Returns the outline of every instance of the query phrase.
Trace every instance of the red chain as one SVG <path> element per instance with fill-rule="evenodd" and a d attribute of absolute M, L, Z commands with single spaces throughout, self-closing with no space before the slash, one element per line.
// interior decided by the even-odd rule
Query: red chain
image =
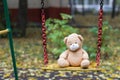
<path fill-rule="evenodd" d="M 45 20 L 45 16 L 44 5 L 44 1 L 42 0 L 41 3 L 42 7 L 41 11 L 42 23 L 42 36 L 43 42 L 44 54 L 44 64 L 46 65 L 48 63 L 48 59 L 47 48 L 47 43 L 46 45 L 47 40 L 46 33 Z"/>
<path fill-rule="evenodd" d="M 101 50 L 102 40 L 102 31 L 103 17 L 103 0 L 101 0 L 100 5 L 99 15 L 98 22 L 98 39 L 97 46 L 97 50 L 96 61 L 98 67 L 100 63 Z"/>

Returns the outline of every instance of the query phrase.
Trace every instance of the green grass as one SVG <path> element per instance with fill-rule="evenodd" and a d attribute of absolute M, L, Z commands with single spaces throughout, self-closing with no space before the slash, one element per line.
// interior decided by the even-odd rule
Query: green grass
<path fill-rule="evenodd" d="M 98 15 L 84 15 L 86 16 L 79 15 L 75 15 L 74 20 L 75 18 L 76 23 L 79 23 L 81 25 L 88 26 L 92 26 L 97 25 L 98 21 Z M 103 15 L 103 21 L 108 21 L 109 22 L 111 26 L 120 28 L 120 15 L 115 17 L 113 20 L 111 17 L 111 15 Z"/>

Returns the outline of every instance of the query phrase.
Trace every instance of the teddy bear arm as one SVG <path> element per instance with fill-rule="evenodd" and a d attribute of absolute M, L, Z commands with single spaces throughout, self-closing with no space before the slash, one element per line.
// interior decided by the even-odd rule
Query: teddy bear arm
<path fill-rule="evenodd" d="M 89 59 L 88 53 L 84 50 L 83 51 L 83 59 Z"/>
<path fill-rule="evenodd" d="M 62 58 L 66 59 L 68 55 L 68 51 L 67 50 L 63 52 L 60 56 L 60 58 Z"/>

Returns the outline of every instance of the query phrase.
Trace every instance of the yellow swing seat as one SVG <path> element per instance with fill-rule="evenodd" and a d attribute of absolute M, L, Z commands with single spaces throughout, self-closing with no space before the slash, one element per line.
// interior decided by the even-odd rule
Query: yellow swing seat
<path fill-rule="evenodd" d="M 2 30 L 0 31 L 0 35 L 10 32 L 9 31 L 8 29 L 4 29 L 6 30 Z"/>
<path fill-rule="evenodd" d="M 43 70 L 55 70 L 68 71 L 100 71 L 101 69 L 100 68 L 96 68 L 96 63 L 95 62 L 91 62 L 90 66 L 88 67 L 90 68 L 85 69 L 80 68 L 82 67 L 67 67 L 63 68 L 59 67 L 59 64 L 58 66 L 57 62 L 49 64 L 47 64 L 47 65 L 42 67 Z"/>

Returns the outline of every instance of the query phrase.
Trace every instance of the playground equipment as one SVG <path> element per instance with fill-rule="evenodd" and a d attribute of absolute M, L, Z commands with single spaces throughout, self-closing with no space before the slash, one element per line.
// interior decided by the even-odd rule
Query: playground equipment
<path fill-rule="evenodd" d="M 95 69 L 89 69 L 92 70 L 98 70 L 97 67 L 99 66 L 100 62 L 101 49 L 102 39 L 102 30 L 103 16 L 103 0 L 100 0 L 100 7 L 99 12 L 98 25 L 98 34 L 97 47 L 96 63 Z M 42 4 L 41 12 L 42 26 L 42 36 L 43 42 L 44 56 L 44 63 L 45 65 L 48 64 L 48 57 L 46 45 L 47 45 L 46 40 L 46 32 L 45 21 L 45 17 L 44 4 L 44 0 L 41 0 L 41 6 Z M 49 67 L 46 66 L 42 68 L 45 69 L 52 69 L 55 70 L 53 69 L 57 70 L 55 69 L 61 70 L 65 70 L 57 67 L 54 67 L 55 65 L 56 64 L 52 65 L 50 68 L 50 65 L 48 65 Z"/>
<path fill-rule="evenodd" d="M 5 12 L 6 26 L 8 28 L 4 30 L 0 31 L 0 35 L 5 34 L 5 33 L 8 33 L 9 43 L 10 43 L 11 56 L 12 56 L 13 68 L 14 68 L 15 80 L 18 80 L 18 73 L 17 73 L 16 60 L 15 60 L 14 47 L 13 47 L 13 40 L 12 40 L 12 29 L 11 29 L 11 23 L 10 24 L 9 11 L 8 11 L 7 1 L 6 0 L 3 0 L 3 4 L 4 4 L 4 12 Z M 98 44 L 97 44 L 97 55 L 96 55 L 96 63 L 97 64 L 96 67 L 98 67 L 100 63 L 100 55 L 101 55 L 101 44 L 102 44 L 102 21 L 103 21 L 103 0 L 100 0 L 100 10 L 99 10 L 99 18 L 98 18 Z M 42 18 L 42 39 L 43 39 L 43 49 L 44 49 L 44 63 L 46 65 L 48 64 L 48 54 L 47 54 L 47 48 L 46 45 L 48 44 L 46 42 L 47 40 L 46 40 L 46 27 L 45 27 L 45 10 L 44 10 L 44 0 L 41 0 L 41 5 L 42 5 L 42 8 L 41 8 L 41 18 Z M 71 67 L 71 68 L 67 68 L 67 69 L 65 69 L 65 70 L 80 70 L 80 69 L 77 68 L 73 68 Z M 58 68 L 58 69 L 56 69 L 53 67 L 53 68 L 51 68 L 52 69 L 54 68 L 54 70 L 64 70 L 63 68 Z M 99 70 L 95 68 L 95 69 L 86 69 L 86 70 Z M 45 66 L 45 68 L 42 69 L 50 69 L 50 68 L 48 68 Z M 81 69 L 81 70 L 85 70 L 85 69 Z M 53 66 L 54 66 L 54 63 Z"/>
<path fill-rule="evenodd" d="M 15 57 L 13 44 L 12 35 L 11 22 L 10 23 L 9 13 L 8 9 L 7 2 L 6 0 L 3 0 L 4 9 L 6 22 L 6 27 L 7 29 L 0 31 L 0 35 L 7 33 L 8 33 L 9 42 L 10 46 L 10 48 L 12 59 L 14 71 L 15 76 L 15 80 L 18 80 L 18 75 L 17 70 Z"/>

